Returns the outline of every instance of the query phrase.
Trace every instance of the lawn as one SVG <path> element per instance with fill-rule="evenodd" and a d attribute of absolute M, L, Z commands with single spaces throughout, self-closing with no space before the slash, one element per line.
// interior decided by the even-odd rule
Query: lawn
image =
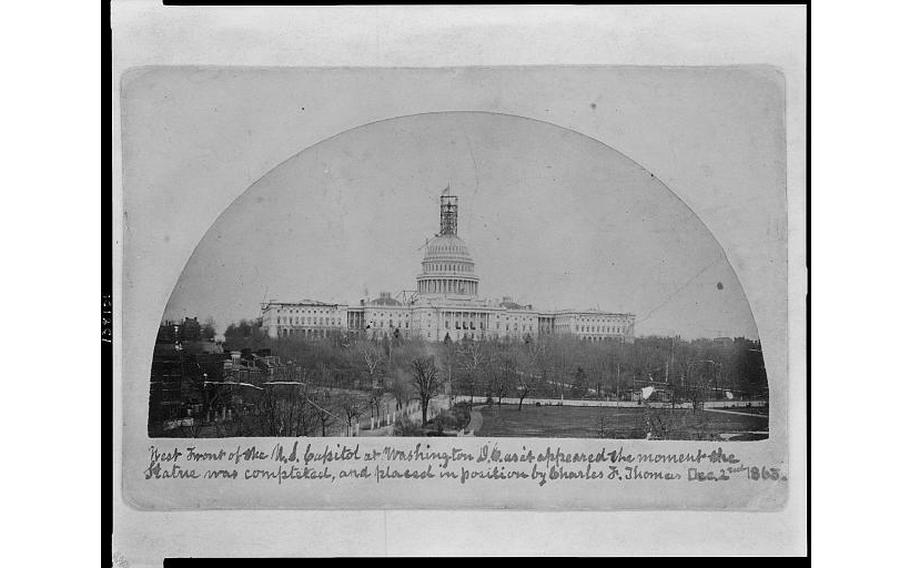
<path fill-rule="evenodd" d="M 643 407 L 629 408 L 553 406 L 524 406 L 520 412 L 516 405 L 489 405 L 479 409 L 483 417 L 482 427 L 476 436 L 503 437 L 581 438 L 644 439 L 650 430 L 653 437 L 666 439 L 747 440 L 767 438 L 767 434 L 754 432 L 768 432 L 768 416 L 735 414 L 705 411 L 653 409 Z"/>

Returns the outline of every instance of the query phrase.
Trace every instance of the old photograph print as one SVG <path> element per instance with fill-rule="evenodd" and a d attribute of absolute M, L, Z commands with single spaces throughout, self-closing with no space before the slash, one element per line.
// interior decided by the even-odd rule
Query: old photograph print
<path fill-rule="evenodd" d="M 148 390 L 148 435 L 153 438 L 298 437 L 479 437 L 580 438 L 744 442 L 768 439 L 769 391 L 761 340 L 747 296 L 721 244 L 693 210 L 661 179 L 609 144 L 556 124 L 502 112 L 443 111 L 386 118 L 347 130 L 289 156 L 274 156 L 275 167 L 253 184 L 219 216 L 190 256 L 162 315 L 154 346 Z"/>

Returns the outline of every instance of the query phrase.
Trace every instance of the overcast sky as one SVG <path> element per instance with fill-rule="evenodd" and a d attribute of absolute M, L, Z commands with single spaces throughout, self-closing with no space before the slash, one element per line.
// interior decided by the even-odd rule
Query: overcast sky
<path fill-rule="evenodd" d="M 541 309 L 574 308 L 636 313 L 638 335 L 679 333 L 684 336 L 758 336 L 747 300 L 720 246 L 699 218 L 652 174 L 610 147 L 573 131 L 530 119 L 487 113 L 434 113 L 377 122 L 350 130 L 304 150 L 259 179 L 220 216 L 194 251 L 168 302 L 165 318 L 214 317 L 220 329 L 233 320 L 256 317 L 262 300 L 295 301 L 304 298 L 354 304 L 366 294 L 414 288 L 425 239 L 438 231 L 438 195 L 447 184 L 460 197 L 459 232 L 474 256 L 482 297 L 508 296 Z"/>

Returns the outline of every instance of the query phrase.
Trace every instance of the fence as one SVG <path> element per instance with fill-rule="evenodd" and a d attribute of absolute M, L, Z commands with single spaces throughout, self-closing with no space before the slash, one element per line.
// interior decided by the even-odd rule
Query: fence
<path fill-rule="evenodd" d="M 646 403 L 636 401 L 595 400 L 577 399 L 551 399 L 527 397 L 523 400 L 523 405 L 591 407 L 605 407 L 628 408 L 642 406 Z M 755 400 L 751 401 L 704 401 L 704 408 L 726 408 L 763 407 L 767 406 L 767 401 Z M 648 406 L 654 408 L 692 408 L 692 402 L 680 402 L 675 404 L 667 402 L 647 402 Z M 454 397 L 454 402 L 470 402 L 474 404 L 486 404 L 489 399 L 485 396 L 458 395 Z M 502 404 L 511 405 L 519 405 L 520 398 L 515 397 L 503 397 L 501 400 Z M 494 404 L 499 402 L 499 398 L 493 397 Z"/>
<path fill-rule="evenodd" d="M 412 400 L 399 409 L 395 403 L 383 403 L 380 407 L 378 416 L 372 416 L 363 423 L 363 428 L 373 431 L 391 427 L 401 418 L 418 423 L 422 421 L 422 412 L 420 403 L 416 400 Z M 427 420 L 431 420 L 451 406 L 451 398 L 446 396 L 439 396 L 430 400 L 427 409 Z M 359 427 L 352 435 L 359 435 Z"/>

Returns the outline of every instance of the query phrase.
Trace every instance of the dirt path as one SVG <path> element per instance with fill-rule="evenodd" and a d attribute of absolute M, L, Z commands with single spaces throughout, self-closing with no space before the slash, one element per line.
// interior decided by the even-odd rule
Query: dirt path
<path fill-rule="evenodd" d="M 768 418 L 768 415 L 762 414 L 743 412 L 739 412 L 731 410 L 723 409 L 705 408 L 702 410 L 709 412 L 714 412 L 745 416 L 762 417 Z"/>

